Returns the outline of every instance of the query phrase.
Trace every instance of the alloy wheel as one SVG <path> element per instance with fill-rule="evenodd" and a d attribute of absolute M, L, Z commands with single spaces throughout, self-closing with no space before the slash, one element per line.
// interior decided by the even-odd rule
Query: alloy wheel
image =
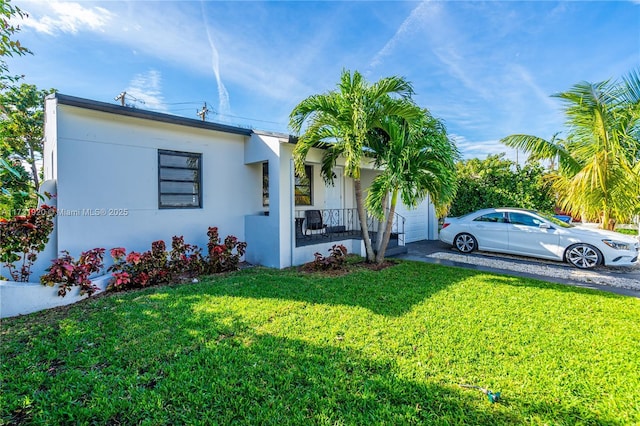
<path fill-rule="evenodd" d="M 583 269 L 588 269 L 597 266 L 601 261 L 601 255 L 594 247 L 584 244 L 578 244 L 569 248 L 566 257 L 568 262 L 577 267 Z"/>
<path fill-rule="evenodd" d="M 475 238 L 469 234 L 464 233 L 457 236 L 455 240 L 455 245 L 458 250 L 463 253 L 469 253 L 473 251 L 477 248 L 477 244 Z"/>

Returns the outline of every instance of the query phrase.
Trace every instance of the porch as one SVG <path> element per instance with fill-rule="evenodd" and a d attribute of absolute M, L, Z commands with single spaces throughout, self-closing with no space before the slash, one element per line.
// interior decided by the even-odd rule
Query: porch
<path fill-rule="evenodd" d="M 345 209 L 323 209 L 295 210 L 295 238 L 296 248 L 329 243 L 337 243 L 348 240 L 362 240 L 362 235 L 358 213 L 356 208 L 349 208 Z M 395 213 L 389 242 L 386 253 L 390 255 L 406 253 L 404 235 L 405 217 Z M 379 221 L 368 214 L 367 219 L 367 227 L 372 243 L 375 248 L 378 236 L 383 237 L 378 232 Z"/>

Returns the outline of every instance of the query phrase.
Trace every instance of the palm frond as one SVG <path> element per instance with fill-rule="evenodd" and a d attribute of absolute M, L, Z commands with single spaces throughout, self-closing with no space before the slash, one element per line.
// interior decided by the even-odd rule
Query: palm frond
<path fill-rule="evenodd" d="M 624 98 L 627 103 L 635 107 L 636 111 L 640 106 L 640 69 L 633 69 L 627 76 L 623 77 L 624 91 Z"/>

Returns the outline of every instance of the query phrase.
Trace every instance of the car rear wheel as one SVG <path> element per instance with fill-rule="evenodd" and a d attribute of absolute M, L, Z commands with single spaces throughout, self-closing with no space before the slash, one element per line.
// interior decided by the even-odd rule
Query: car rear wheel
<path fill-rule="evenodd" d="M 454 240 L 454 245 L 460 252 L 465 253 L 470 253 L 477 249 L 477 240 L 471 235 L 467 233 L 461 233 L 456 236 Z"/>
<path fill-rule="evenodd" d="M 590 269 L 602 263 L 602 256 L 598 249 L 588 244 L 576 244 L 569 247 L 566 252 L 565 257 L 568 263 L 572 264 L 572 265 L 581 269 Z"/>

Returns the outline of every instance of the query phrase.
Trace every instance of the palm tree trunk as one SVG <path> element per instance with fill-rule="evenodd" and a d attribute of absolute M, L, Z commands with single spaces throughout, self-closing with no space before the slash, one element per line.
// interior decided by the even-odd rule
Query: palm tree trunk
<path fill-rule="evenodd" d="M 383 219 L 379 221 L 377 230 L 376 235 L 376 243 L 375 252 L 378 253 L 381 249 L 383 240 L 383 236 L 386 229 L 386 220 Z M 386 194 L 382 201 L 382 211 L 385 212 L 387 211 L 388 197 Z"/>
<path fill-rule="evenodd" d="M 380 247 L 376 255 L 376 263 L 381 264 L 384 260 L 386 249 L 388 245 L 392 228 L 394 213 L 395 215 L 395 208 L 397 203 L 398 189 L 394 188 L 392 195 L 388 216 L 387 217 L 385 230 Z"/>
<path fill-rule="evenodd" d="M 363 239 L 365 246 L 366 256 L 367 262 L 371 263 L 375 261 L 375 255 L 372 246 L 370 236 L 368 231 L 367 222 L 366 212 L 364 208 L 361 183 L 360 179 L 354 179 L 354 185 L 356 202 Z"/>

